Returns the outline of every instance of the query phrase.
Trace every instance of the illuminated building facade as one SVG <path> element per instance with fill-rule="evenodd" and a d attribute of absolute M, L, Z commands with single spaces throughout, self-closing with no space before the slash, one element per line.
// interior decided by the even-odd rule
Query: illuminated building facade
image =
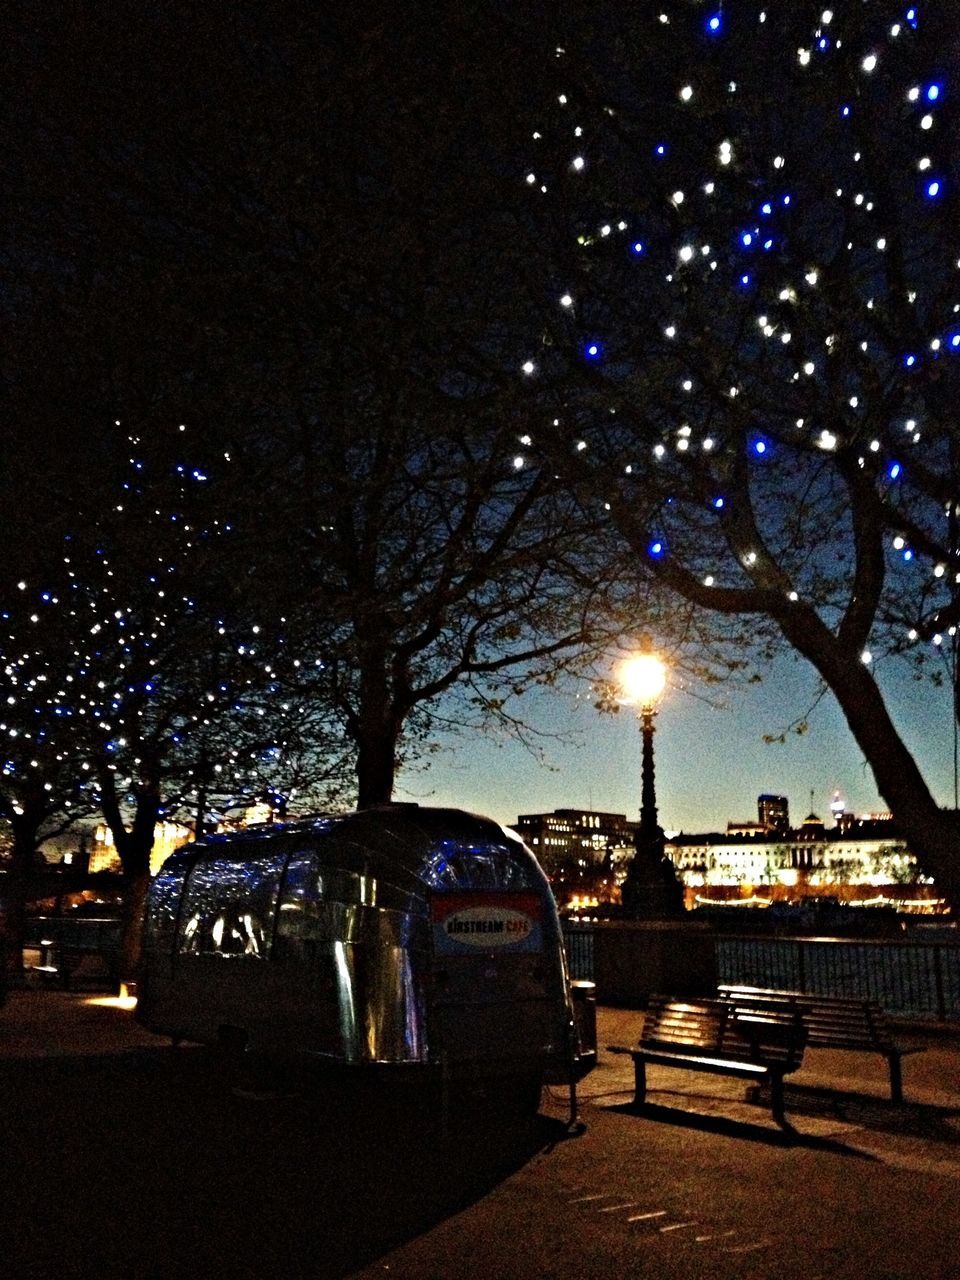
<path fill-rule="evenodd" d="M 533 851 L 544 870 L 550 874 L 572 861 L 588 866 L 602 864 L 611 851 L 633 846 L 634 824 L 628 822 L 625 815 L 576 809 L 558 809 L 551 813 L 519 816 L 513 828 Z"/>
<path fill-rule="evenodd" d="M 852 819 L 829 829 L 812 813 L 799 828 L 751 833 L 734 832 L 678 835 L 667 841 L 666 850 L 688 890 L 718 890 L 717 897 L 729 896 L 730 891 L 763 889 L 775 896 L 786 896 L 787 892 L 823 892 L 840 888 L 868 892 L 883 886 L 904 885 L 917 882 L 916 861 L 891 820 Z"/>

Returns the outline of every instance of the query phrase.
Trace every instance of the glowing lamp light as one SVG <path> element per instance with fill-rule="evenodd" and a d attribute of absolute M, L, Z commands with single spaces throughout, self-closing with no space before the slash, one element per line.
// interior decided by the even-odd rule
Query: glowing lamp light
<path fill-rule="evenodd" d="M 619 674 L 620 685 L 628 701 L 643 708 L 652 706 L 662 694 L 666 684 L 666 667 L 660 658 L 651 653 L 641 653 L 628 659 L 622 663 Z"/>

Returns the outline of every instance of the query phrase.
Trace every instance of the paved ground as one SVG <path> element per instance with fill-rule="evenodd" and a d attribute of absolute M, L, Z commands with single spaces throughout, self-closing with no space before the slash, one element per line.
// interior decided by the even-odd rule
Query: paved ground
<path fill-rule="evenodd" d="M 810 1051 L 787 1089 L 787 1109 L 797 1132 L 783 1135 L 741 1081 L 651 1068 L 650 1105 L 639 1113 L 630 1106 L 630 1062 L 606 1053 L 582 1087 L 584 1134 L 567 1137 L 561 1096 L 549 1096 L 536 1122 L 503 1126 L 494 1114 L 444 1133 L 420 1098 L 340 1079 L 271 1099 L 238 1095 L 211 1054 L 199 1049 L 174 1050 L 138 1028 L 128 1011 L 95 996 L 15 991 L 0 1016 L 0 1273 L 8 1280 L 152 1280 L 383 1276 L 412 1280 L 519 1278 L 723 1277 L 952 1278 L 960 1274 L 960 1037 L 929 1033 L 913 1037 L 926 1051 L 904 1060 L 905 1104 L 890 1104 L 884 1063 L 864 1055 Z M 640 1014 L 601 1008 L 598 1019 L 601 1045 L 635 1040 Z"/>

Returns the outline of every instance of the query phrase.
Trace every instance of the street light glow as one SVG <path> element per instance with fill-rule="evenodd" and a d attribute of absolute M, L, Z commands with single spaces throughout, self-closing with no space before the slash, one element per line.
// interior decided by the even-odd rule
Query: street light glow
<path fill-rule="evenodd" d="M 663 691 L 666 681 L 666 666 L 659 657 L 651 653 L 642 653 L 629 658 L 620 667 L 620 683 L 629 701 L 643 707 L 651 706 L 658 698 Z"/>

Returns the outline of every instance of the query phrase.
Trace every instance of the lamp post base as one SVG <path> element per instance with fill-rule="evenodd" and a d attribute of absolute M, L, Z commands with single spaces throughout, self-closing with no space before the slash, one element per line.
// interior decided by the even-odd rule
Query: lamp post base
<path fill-rule="evenodd" d="M 671 919 L 685 915 L 683 888 L 672 862 L 665 856 L 662 831 L 658 830 L 652 838 L 638 837 L 635 854 L 631 861 L 621 890 L 624 916 L 633 919 Z"/>

